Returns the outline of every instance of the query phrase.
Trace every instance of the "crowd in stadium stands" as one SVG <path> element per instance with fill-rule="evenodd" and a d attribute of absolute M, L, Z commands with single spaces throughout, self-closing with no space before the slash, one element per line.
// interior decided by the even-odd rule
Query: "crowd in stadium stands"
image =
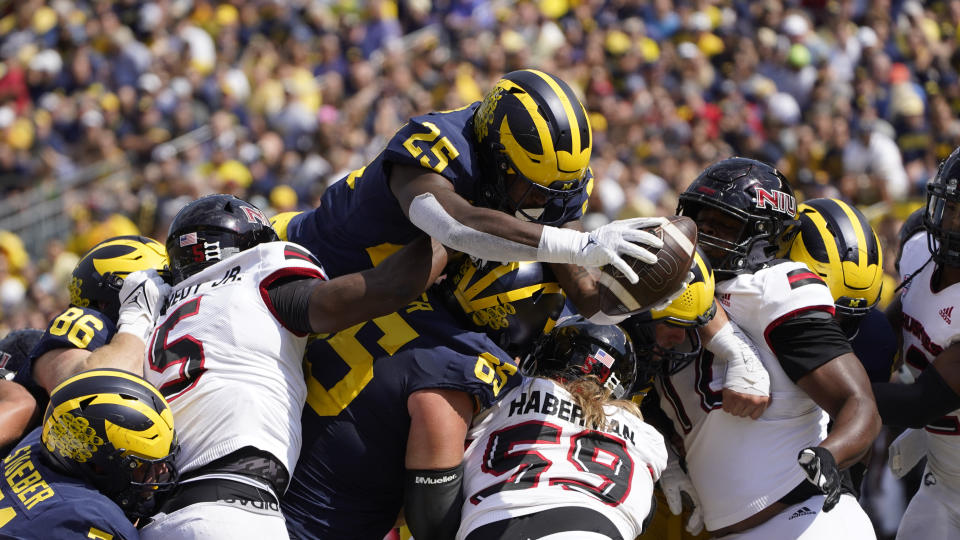
<path fill-rule="evenodd" d="M 767 1 L 448 1 L 370 2 L 165 0 L 156 2 L 27 0 L 7 4 L 0 17 L 0 187 L 4 195 L 57 183 L 94 163 L 125 172 L 66 191 L 64 201 L 75 224 L 73 237 L 56 240 L 31 261 L 13 234 L 0 234 L 0 327 L 38 326 L 63 300 L 64 280 L 78 255 L 108 235 L 138 231 L 162 239 L 172 214 L 185 202 L 210 192 L 232 192 L 274 212 L 311 208 L 327 185 L 369 161 L 407 117 L 431 110 L 457 108 L 479 99 L 500 75 L 530 65 L 558 75 L 581 93 L 597 137 L 592 164 L 597 179 L 586 224 L 591 227 L 616 218 L 674 213 L 677 195 L 707 164 L 736 153 L 776 164 L 806 197 L 838 195 L 868 210 L 889 249 L 908 200 L 921 197 L 923 184 L 960 140 L 960 57 L 956 45 L 960 24 L 959 2 Z"/>
<path fill-rule="evenodd" d="M 0 13 L 0 188 L 5 196 L 39 186 L 54 186 L 93 164 L 115 173 L 64 193 L 75 235 L 53 241 L 32 261 L 15 234 L 0 233 L 0 329 L 45 326 L 46 317 L 65 302 L 66 281 L 77 255 L 108 236 L 136 231 L 162 239 L 173 213 L 189 200 L 211 192 L 235 193 L 275 212 L 312 208 L 327 185 L 369 161 L 407 117 L 432 110 L 456 108 L 478 100 L 500 75 L 531 65 L 567 80 L 582 95 L 597 140 L 591 164 L 597 179 L 586 224 L 593 227 L 615 218 L 674 213 L 678 194 L 709 163 L 736 153 L 777 164 L 804 197 L 840 196 L 868 210 L 889 249 L 894 249 L 897 226 L 940 161 L 960 142 L 960 47 L 960 1 L 668 1 L 639 2 L 594 0 L 485 1 L 475 0 L 269 1 L 211 0 L 105 1 L 25 0 L 6 4 Z"/>
<path fill-rule="evenodd" d="M 144 234 L 163 241 L 172 216 L 186 203 L 208 193 L 232 193 L 274 213 L 313 208 L 328 185 L 370 161 L 408 117 L 434 110 L 458 108 L 478 100 L 506 72 L 531 66 L 558 76 L 580 93 L 596 137 L 591 164 L 596 179 L 584 225 L 592 228 L 620 218 L 674 214 L 679 194 L 708 164 L 735 154 L 773 163 L 791 180 L 801 198 L 840 197 L 862 208 L 880 233 L 890 285 L 894 284 L 898 225 L 922 201 L 924 185 L 960 140 L 960 0 L 650 0 L 366 0 L 21 0 L 0 5 L 0 199 L 37 188 L 59 194 L 73 223 L 71 235 L 28 247 L 15 231 L 0 231 L 0 336 L 16 328 L 41 328 L 68 303 L 70 274 L 80 255 L 99 241 L 118 234 Z M 75 183 L 72 179 L 93 174 L 93 182 Z"/>

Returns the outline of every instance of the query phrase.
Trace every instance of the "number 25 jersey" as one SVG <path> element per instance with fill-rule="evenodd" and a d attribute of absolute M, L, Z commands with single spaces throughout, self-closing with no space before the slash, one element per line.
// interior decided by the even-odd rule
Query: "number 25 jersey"
<path fill-rule="evenodd" d="M 634 538 L 641 533 L 643 522 L 650 512 L 653 487 L 666 465 L 667 457 L 664 439 L 655 429 L 633 414 L 611 405 L 605 407 L 609 425 L 601 431 L 584 427 L 584 413 L 568 392 L 552 380 L 529 377 L 475 420 L 468 434 L 469 445 L 465 454 L 464 503 L 458 539 L 465 538 L 472 530 L 489 523 L 560 507 L 573 506 L 591 508 L 608 517 L 619 529 L 623 538 Z"/>
<path fill-rule="evenodd" d="M 423 172 L 432 171 L 449 180 L 457 194 L 469 201 L 477 200 L 483 173 L 479 161 L 478 149 L 473 134 L 473 115 L 480 101 L 464 108 L 443 112 L 435 112 L 413 118 L 397 131 L 380 154 L 366 166 L 353 172 L 331 185 L 323 194 L 320 205 L 316 209 L 293 217 L 286 226 L 286 239 L 301 244 L 317 256 L 330 276 L 334 277 L 370 268 L 392 253 L 418 236 L 422 231 L 410 222 L 390 188 L 388 180 L 393 164 L 399 164 L 425 168 Z M 580 217 L 592 185 L 566 203 L 565 212 L 571 221 Z M 283 239 L 283 231 L 278 231 Z"/>
<path fill-rule="evenodd" d="M 145 377 L 159 389 L 169 402 L 182 443 L 178 462 L 181 472 L 188 472 L 248 445 L 273 454 L 291 473 L 296 463 L 301 443 L 300 416 L 306 393 L 301 361 L 308 337 L 286 329 L 273 313 L 267 289 L 275 280 L 296 276 L 325 278 L 323 272 L 300 246 L 284 242 L 271 242 L 256 246 L 217 263 L 178 283 L 168 298 L 168 304 L 149 342 L 145 368 Z"/>

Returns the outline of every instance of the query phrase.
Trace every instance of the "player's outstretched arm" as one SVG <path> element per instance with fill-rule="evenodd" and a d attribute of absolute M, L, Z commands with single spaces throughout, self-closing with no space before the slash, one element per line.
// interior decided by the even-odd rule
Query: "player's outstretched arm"
<path fill-rule="evenodd" d="M 475 206 L 455 192 L 450 182 L 441 176 L 418 167 L 396 165 L 391 173 L 391 187 L 400 204 L 413 224 L 446 246 L 481 259 L 501 262 L 528 261 L 574 264 L 591 267 L 613 264 L 635 283 L 638 277 L 621 256 L 628 255 L 650 264 L 656 262 L 656 256 L 641 246 L 662 247 L 662 240 L 640 229 L 660 225 L 663 218 L 638 218 L 613 222 L 588 233 L 570 228 L 560 228 L 532 223 L 496 210 Z"/>
<path fill-rule="evenodd" d="M 913 384 L 885 383 L 873 383 L 873 389 L 880 414 L 884 424 L 914 428 L 921 428 L 954 410 L 960 408 L 960 343 L 955 343 L 944 349 L 934 360 L 931 367 L 924 370 Z"/>
<path fill-rule="evenodd" d="M 443 245 L 424 236 L 417 239 L 386 259 L 377 267 L 360 272 L 337 277 L 329 281 L 313 280 L 310 292 L 308 309 L 310 330 L 319 333 L 336 332 L 368 320 L 397 311 L 423 293 L 439 276 L 447 261 L 447 252 Z"/>

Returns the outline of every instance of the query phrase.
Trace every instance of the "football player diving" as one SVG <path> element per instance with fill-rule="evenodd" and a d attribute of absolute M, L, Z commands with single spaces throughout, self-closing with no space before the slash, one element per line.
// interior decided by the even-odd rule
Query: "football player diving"
<path fill-rule="evenodd" d="M 305 358 L 308 393 L 302 419 L 304 442 L 302 454 L 282 504 L 292 538 L 343 538 L 381 540 L 396 523 L 402 508 L 408 528 L 418 540 L 451 538 L 459 525 L 464 442 L 472 417 L 508 393 L 519 381 L 515 359 L 556 323 L 566 299 L 550 269 L 542 263 L 479 264 L 463 255 L 451 263 L 445 279 L 405 308 L 330 336 L 321 336 L 309 345 Z"/>
<path fill-rule="evenodd" d="M 266 216 L 257 207 L 230 195 L 209 195 L 185 205 L 172 220 L 166 244 L 173 287 L 154 273 L 136 272 L 124 279 L 119 333 L 129 330 L 138 343 L 114 341 L 92 353 L 90 359 L 144 375 L 169 400 L 182 442 L 177 462 L 181 473 L 180 484 L 140 532 L 141 538 L 286 538 L 288 533 L 278 504 L 301 452 L 301 415 L 307 392 L 301 364 L 309 333 L 338 331 L 385 314 L 415 298 L 437 275 L 421 275 L 415 267 L 423 259 L 446 258 L 445 250 L 425 237 L 417 239 L 372 269 L 328 280 L 315 258 L 296 244 L 279 241 Z"/>
<path fill-rule="evenodd" d="M 770 377 L 771 402 L 757 422 L 722 414 L 708 414 L 701 435 L 710 442 L 686 447 L 686 459 L 690 476 L 702 502 L 705 526 L 713 535 L 736 539 L 800 537 L 803 533 L 874 539 L 873 527 L 854 497 L 842 471 L 862 458 L 879 432 L 880 424 L 868 378 L 838 323 L 834 319 L 834 299 L 824 281 L 803 264 L 783 259 L 798 229 L 797 204 L 787 180 L 773 167 L 751 159 L 729 158 L 707 167 L 681 195 L 677 213 L 693 218 L 699 229 L 699 243 L 715 272 L 716 292 L 725 312 L 752 340 Z M 702 396 L 699 407 L 709 410 L 722 407 L 709 378 L 716 371 L 707 365 L 696 371 L 702 376 L 684 390 Z M 826 414 L 833 418 L 833 429 L 826 434 Z M 711 357 L 703 353 L 700 362 Z"/>
<path fill-rule="evenodd" d="M 922 230 L 913 235 L 903 246 L 899 267 L 903 278 L 902 293 L 887 310 L 895 326 L 902 328 L 902 357 L 915 380 L 912 384 L 874 383 L 873 388 L 883 422 L 888 425 L 923 429 L 909 436 L 922 439 L 916 443 L 921 448 L 903 469 L 909 471 L 926 449 L 927 460 L 922 484 L 910 502 L 900 524 L 897 538 L 948 538 L 960 535 L 957 509 L 960 505 L 960 440 L 960 357 L 959 333 L 952 325 L 952 311 L 960 299 L 960 147 L 940 164 L 937 175 L 927 184 L 927 195 Z"/>
<path fill-rule="evenodd" d="M 157 505 L 176 483 L 178 475 L 174 460 L 179 448 L 171 412 L 165 400 L 154 387 L 139 377 L 120 370 L 99 369 L 84 372 L 69 378 L 53 390 L 41 424 L 22 440 L 0 465 L 5 482 L 0 483 L 0 527 L 4 538 L 41 538 L 55 540 L 83 538 L 132 540 L 138 538 L 135 522 L 153 514 Z"/>
<path fill-rule="evenodd" d="M 645 263 L 656 263 L 656 256 L 642 246 L 660 248 L 662 240 L 641 229 L 662 224 L 662 218 L 638 218 L 613 222 L 588 233 L 577 229 L 594 181 L 588 164 L 594 143 L 587 113 L 569 84 L 551 75 L 531 68 L 505 74 L 483 100 L 453 111 L 435 112 L 413 118 L 397 131 L 374 161 L 333 184 L 324 193 L 320 205 L 310 212 L 277 216 L 273 222 L 282 239 L 300 243 L 317 256 L 332 277 L 376 266 L 383 257 L 425 233 L 449 248 L 488 262 L 535 261 L 555 263 L 553 270 L 579 312 L 605 324 L 625 319 L 600 313 L 596 281 L 584 268 L 612 264 L 635 283 L 638 277 L 622 257 L 631 256 Z"/>

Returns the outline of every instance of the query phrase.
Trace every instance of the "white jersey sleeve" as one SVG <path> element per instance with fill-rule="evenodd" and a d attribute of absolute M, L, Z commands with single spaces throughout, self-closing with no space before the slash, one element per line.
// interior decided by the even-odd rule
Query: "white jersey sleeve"
<path fill-rule="evenodd" d="M 606 406 L 608 425 L 603 431 L 584 428 L 583 412 L 568 392 L 550 379 L 532 378 L 524 381 L 475 421 L 468 434 L 470 443 L 465 454 L 464 506 L 457 538 L 463 538 L 472 530 L 489 523 L 559 507 L 572 506 L 591 508 L 608 517 L 621 531 L 623 538 L 635 538 L 640 532 L 644 520 L 650 512 L 653 486 L 666 466 L 667 457 L 663 437 L 638 417 L 618 407 Z"/>
<path fill-rule="evenodd" d="M 901 298 L 902 308 L 902 357 L 907 367 L 915 378 L 922 372 L 930 367 L 943 350 L 960 340 L 960 311 L 957 311 L 958 325 L 953 325 L 954 308 L 960 304 L 960 284 L 953 284 L 935 292 L 932 282 L 937 265 L 929 261 L 930 257 L 926 242 L 926 234 L 918 233 L 905 244 L 900 268 L 906 279 L 909 275 L 910 281 L 904 286 Z M 926 425 L 928 468 L 934 474 L 938 489 L 949 490 L 951 499 L 960 501 L 960 410 L 956 410 Z"/>
<path fill-rule="evenodd" d="M 284 327 L 273 311 L 266 291 L 270 283 L 283 277 L 295 275 L 325 278 L 323 271 L 302 247 L 286 242 L 273 242 L 256 246 L 210 266 L 176 285 L 148 343 L 145 370 L 146 378 L 159 389 L 169 401 L 181 440 L 181 451 L 177 461 L 182 472 L 188 472 L 245 446 L 251 446 L 273 454 L 292 473 L 301 445 L 300 416 L 307 391 L 300 362 L 308 339 Z"/>

